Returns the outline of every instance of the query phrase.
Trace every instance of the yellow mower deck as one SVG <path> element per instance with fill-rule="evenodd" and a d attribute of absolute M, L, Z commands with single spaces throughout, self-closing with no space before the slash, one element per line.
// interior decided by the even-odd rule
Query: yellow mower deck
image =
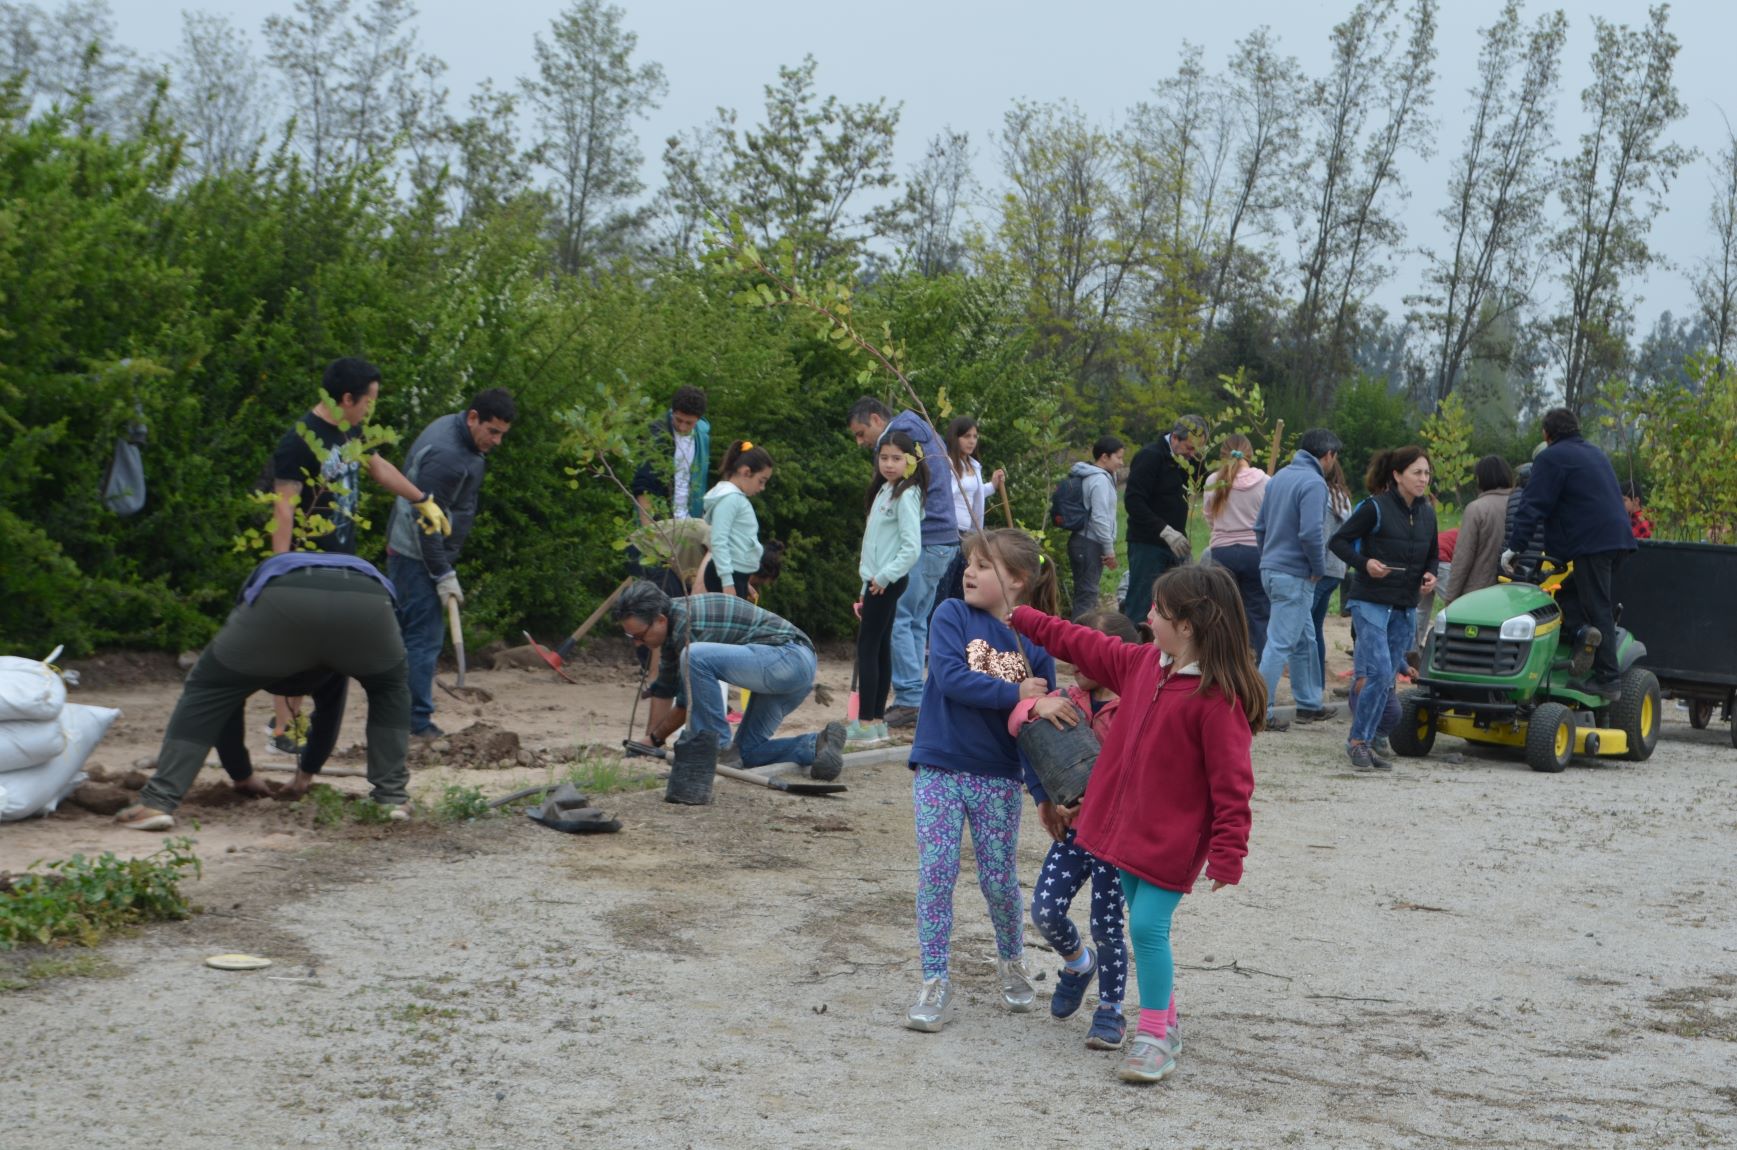
<path fill-rule="evenodd" d="M 1435 728 L 1438 733 L 1453 736 L 1475 743 L 1525 748 L 1526 728 L 1517 723 L 1493 723 L 1484 727 L 1477 726 L 1473 718 L 1439 711 L 1435 717 Z M 1574 730 L 1575 754 L 1587 754 L 1586 741 L 1589 734 L 1597 737 L 1597 756 L 1625 756 L 1629 750 L 1627 733 L 1616 728 L 1588 727 Z"/>

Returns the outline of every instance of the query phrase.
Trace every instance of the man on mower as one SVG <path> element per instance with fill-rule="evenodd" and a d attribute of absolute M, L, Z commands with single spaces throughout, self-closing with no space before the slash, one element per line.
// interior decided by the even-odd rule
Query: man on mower
<path fill-rule="evenodd" d="M 1573 572 L 1556 597 L 1563 613 L 1564 634 L 1572 636 L 1577 648 L 1573 672 L 1586 679 L 1585 688 L 1612 703 L 1622 696 L 1617 658 L 1612 583 L 1615 570 L 1636 545 L 1614 468 L 1603 451 L 1583 439 L 1576 415 L 1564 407 L 1546 412 L 1542 425 L 1547 447 L 1534 458 L 1531 477 L 1523 490 L 1501 561 L 1505 570 L 1540 523 L 1544 524 L 1546 552 L 1557 563 L 1572 562 Z"/>

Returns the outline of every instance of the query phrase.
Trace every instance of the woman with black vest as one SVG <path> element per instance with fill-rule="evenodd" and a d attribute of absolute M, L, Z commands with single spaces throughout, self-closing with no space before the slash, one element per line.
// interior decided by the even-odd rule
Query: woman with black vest
<path fill-rule="evenodd" d="M 1376 454 L 1364 479 L 1370 496 L 1358 505 L 1329 543 L 1331 552 L 1359 574 L 1348 596 L 1355 629 L 1354 683 L 1351 695 L 1352 723 L 1348 746 L 1349 759 L 1356 770 L 1391 770 L 1393 764 L 1374 755 L 1372 745 L 1381 716 L 1394 687 L 1394 677 L 1414 636 L 1416 607 L 1421 596 L 1434 591 L 1438 561 L 1435 512 L 1429 494 L 1432 467 L 1422 447 L 1411 445 Z"/>

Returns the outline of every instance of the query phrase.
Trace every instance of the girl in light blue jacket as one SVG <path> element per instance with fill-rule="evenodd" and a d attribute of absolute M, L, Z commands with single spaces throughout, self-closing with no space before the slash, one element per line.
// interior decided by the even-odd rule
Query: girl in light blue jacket
<path fill-rule="evenodd" d="M 857 659 L 860 710 L 847 731 L 847 741 L 863 743 L 889 739 L 884 717 L 892 677 L 891 644 L 895 608 L 908 583 L 908 575 L 921 555 L 921 532 L 929 468 L 912 436 L 894 429 L 882 439 L 876 454 L 876 475 L 867 492 L 868 511 L 858 571 L 862 581 Z"/>
<path fill-rule="evenodd" d="M 705 518 L 710 527 L 711 563 L 706 573 L 705 589 L 751 599 L 749 578 L 759 570 L 763 553 L 757 516 L 750 499 L 764 491 L 772 473 L 772 461 L 767 450 L 748 441 L 735 441 L 728 448 L 721 467 L 722 478 L 704 497 Z"/>

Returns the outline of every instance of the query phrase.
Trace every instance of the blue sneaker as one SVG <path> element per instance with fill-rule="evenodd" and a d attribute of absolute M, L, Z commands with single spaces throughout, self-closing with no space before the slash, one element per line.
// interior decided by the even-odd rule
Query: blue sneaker
<path fill-rule="evenodd" d="M 1057 985 L 1052 995 L 1050 1009 L 1052 1016 L 1058 1019 L 1071 1018 L 1079 1009 L 1098 965 L 1095 953 L 1089 946 L 1084 948 L 1091 961 L 1086 970 L 1075 973 L 1065 966 L 1058 971 Z"/>
<path fill-rule="evenodd" d="M 1100 1050 L 1117 1050 L 1122 1047 L 1125 1037 L 1125 1020 L 1120 1011 L 1110 1006 L 1099 1006 L 1094 1014 L 1092 1024 L 1086 1040 L 1086 1045 L 1089 1049 Z"/>

